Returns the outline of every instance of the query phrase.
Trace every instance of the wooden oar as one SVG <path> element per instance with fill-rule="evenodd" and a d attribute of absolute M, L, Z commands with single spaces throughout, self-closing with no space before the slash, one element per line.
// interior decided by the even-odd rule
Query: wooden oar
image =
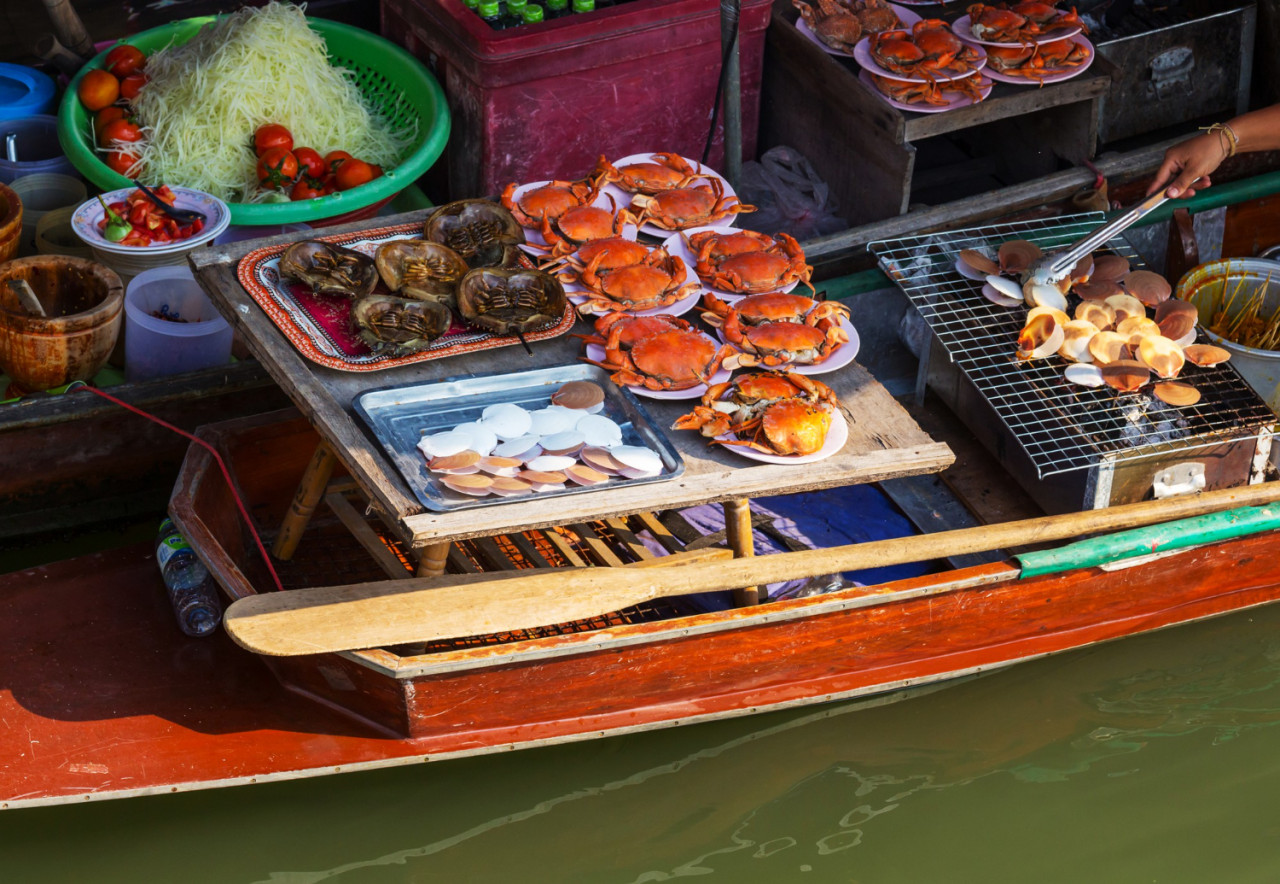
<path fill-rule="evenodd" d="M 662 558 L 645 563 L 652 567 L 574 568 L 405 579 L 268 593 L 238 600 L 226 609 L 225 622 L 229 634 L 245 648 L 264 655 L 283 656 L 352 650 L 530 628 L 588 618 L 661 597 L 813 577 L 838 572 L 921 561 L 1077 537 L 1083 534 L 1126 529 L 1242 506 L 1254 506 L 1280 500 L 1280 481 L 1110 508 L 916 536 L 757 557 L 667 565 Z"/>

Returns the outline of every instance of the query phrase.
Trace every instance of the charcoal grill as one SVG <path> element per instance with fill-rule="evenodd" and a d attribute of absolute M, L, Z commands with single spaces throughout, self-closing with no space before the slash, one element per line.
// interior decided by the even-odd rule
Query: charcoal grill
<path fill-rule="evenodd" d="M 988 226 L 874 242 L 869 245 L 881 267 L 907 295 L 932 334 L 928 382 L 1035 500 L 1050 513 L 1097 508 L 1185 491 L 1229 487 L 1262 479 L 1277 417 L 1230 363 L 1210 368 L 1187 367 L 1182 377 L 1203 393 L 1199 404 L 1179 408 L 1164 404 L 1146 392 L 1125 395 L 1106 388 L 1087 388 L 1067 383 L 1062 374 L 1067 363 L 1058 357 L 1022 362 L 1015 355 L 1015 342 L 1027 309 L 996 307 L 981 294 L 981 283 L 966 279 L 954 268 L 960 251 L 969 247 L 993 251 L 1007 239 L 1026 238 L 1047 251 L 1065 248 L 1105 222 L 1103 213 L 1089 213 L 1048 219 Z M 1144 264 L 1125 239 L 1116 235 L 1105 247 L 1128 258 L 1135 270 Z"/>

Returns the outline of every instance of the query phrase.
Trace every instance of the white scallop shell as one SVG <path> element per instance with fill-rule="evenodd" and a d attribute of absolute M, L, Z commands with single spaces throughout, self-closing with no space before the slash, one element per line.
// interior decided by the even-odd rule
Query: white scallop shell
<path fill-rule="evenodd" d="M 658 454 L 649 448 L 640 446 L 621 445 L 610 449 L 610 455 L 625 467 L 629 469 L 639 471 L 648 475 L 655 475 L 662 470 L 662 461 Z M 628 478 L 639 478 L 633 475 Z"/>
<path fill-rule="evenodd" d="M 446 431 L 423 437 L 416 446 L 429 458 L 448 456 L 469 449 L 472 439 L 468 434 Z"/>
<path fill-rule="evenodd" d="M 985 284 L 981 290 L 983 295 L 990 301 L 999 306 L 1008 307 L 1015 307 L 1023 304 L 1023 299 L 1020 295 L 1016 298 L 1010 297 L 1000 290 L 990 284 Z"/>
<path fill-rule="evenodd" d="M 575 428 L 578 432 L 582 433 L 586 445 L 610 448 L 622 444 L 622 429 L 615 421 L 602 415 L 587 414 L 579 420 Z"/>
<path fill-rule="evenodd" d="M 467 435 L 472 442 L 467 447 L 477 452 L 483 456 L 491 453 L 498 442 L 496 435 L 487 425 L 477 422 L 468 422 L 455 426 L 452 432 Z"/>
<path fill-rule="evenodd" d="M 1064 376 L 1068 382 L 1087 387 L 1101 387 L 1104 383 L 1101 370 L 1098 366 L 1091 363 L 1075 363 L 1070 365 L 1065 369 Z"/>
<path fill-rule="evenodd" d="M 580 431 L 571 429 L 567 431 L 543 436 L 540 445 L 549 452 L 568 452 L 576 450 L 585 444 L 585 435 Z"/>
<path fill-rule="evenodd" d="M 542 453 L 539 443 L 541 437 L 534 435 L 526 435 L 505 441 L 496 446 L 492 453 L 501 457 L 517 458 L 536 457 Z"/>
<path fill-rule="evenodd" d="M 1025 290 L 1026 301 L 1033 307 L 1038 306 L 1050 307 L 1060 311 L 1065 311 L 1067 307 L 1067 301 L 1065 297 L 1055 286 L 1035 283 L 1029 283 Z"/>
<path fill-rule="evenodd" d="M 544 454 L 526 461 L 526 465 L 529 469 L 544 472 L 556 472 L 564 470 L 578 462 L 575 457 L 548 455 Z"/>
<path fill-rule="evenodd" d="M 530 413 L 520 406 L 509 403 L 501 403 L 487 407 L 484 411 L 481 423 L 492 431 L 500 441 L 508 441 L 525 435 L 530 432 L 532 421 Z"/>
<path fill-rule="evenodd" d="M 539 435 L 548 436 L 573 429 L 579 418 L 579 412 L 575 409 L 569 409 L 557 406 L 552 406 L 531 413 L 531 423 L 530 432 Z"/>

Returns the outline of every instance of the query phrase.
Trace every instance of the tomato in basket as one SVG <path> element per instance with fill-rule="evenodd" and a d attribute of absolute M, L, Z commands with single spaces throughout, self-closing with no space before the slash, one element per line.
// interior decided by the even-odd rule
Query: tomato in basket
<path fill-rule="evenodd" d="M 117 77 L 123 78 L 138 71 L 145 65 L 146 57 L 144 53 L 135 46 L 128 44 L 120 44 L 110 50 L 104 60 L 104 68 Z"/>

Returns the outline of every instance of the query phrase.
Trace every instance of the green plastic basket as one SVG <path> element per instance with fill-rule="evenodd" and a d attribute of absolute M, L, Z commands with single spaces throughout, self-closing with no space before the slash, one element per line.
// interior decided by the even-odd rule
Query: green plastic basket
<path fill-rule="evenodd" d="M 230 203 L 233 225 L 281 225 L 289 223 L 352 220 L 371 213 L 403 189 L 416 181 L 442 153 L 450 131 L 450 116 L 441 87 L 432 74 L 408 52 L 381 37 L 355 27 L 322 19 L 308 18 L 309 25 L 324 38 L 331 62 L 355 73 L 356 84 L 373 109 L 387 119 L 394 130 L 403 131 L 417 124 L 418 140 L 402 163 L 365 185 L 311 200 L 275 203 Z M 90 116 L 77 97 L 78 82 L 89 69 L 101 67 L 110 46 L 85 66 L 68 85 L 58 113 L 58 137 L 65 156 L 86 178 L 105 191 L 128 187 L 130 180 L 106 166 L 96 155 L 90 135 Z M 173 42 L 180 45 L 192 39 L 201 27 L 218 19 L 214 15 L 183 20 L 148 30 L 124 40 L 150 55 Z"/>

